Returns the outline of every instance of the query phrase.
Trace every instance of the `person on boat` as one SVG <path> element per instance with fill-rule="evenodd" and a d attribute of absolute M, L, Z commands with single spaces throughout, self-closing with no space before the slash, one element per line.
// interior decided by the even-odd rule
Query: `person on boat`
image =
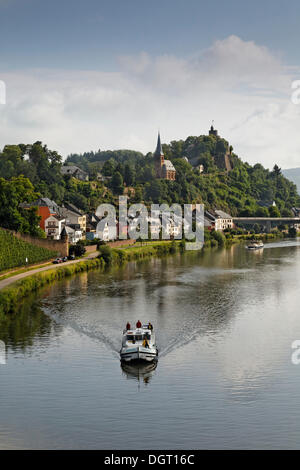
<path fill-rule="evenodd" d="M 136 328 L 141 328 L 142 326 L 141 322 L 140 321 L 139 319 L 136 324 Z"/>
<path fill-rule="evenodd" d="M 131 326 L 129 322 L 127 322 L 126 326 L 126 330 L 130 330 L 131 328 Z"/>
<path fill-rule="evenodd" d="M 143 347 L 148 348 L 149 348 L 149 343 L 147 337 L 145 336 L 143 343 Z"/>
<path fill-rule="evenodd" d="M 149 331 L 150 330 L 153 330 L 153 326 L 149 321 L 148 326 Z"/>

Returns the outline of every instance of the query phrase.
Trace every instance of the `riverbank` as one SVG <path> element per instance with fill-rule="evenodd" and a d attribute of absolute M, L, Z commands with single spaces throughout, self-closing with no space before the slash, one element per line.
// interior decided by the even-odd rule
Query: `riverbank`
<path fill-rule="evenodd" d="M 285 235 L 281 232 L 252 234 L 246 233 L 238 234 L 229 232 L 213 231 L 214 232 L 205 231 L 205 238 L 204 249 L 210 248 L 221 247 L 228 247 L 234 244 L 246 242 L 250 240 L 261 240 L 265 242 L 270 240 L 283 239 Z"/>
<path fill-rule="evenodd" d="M 18 303 L 30 293 L 37 290 L 45 285 L 80 272 L 88 271 L 92 269 L 103 269 L 110 266 L 120 266 L 130 261 L 135 261 L 156 256 L 162 256 L 175 253 L 180 250 L 185 251 L 185 241 L 163 242 L 156 242 L 139 246 L 130 246 L 122 249 L 112 248 L 106 245 L 99 248 L 99 253 L 92 253 L 88 259 L 71 261 L 62 266 L 58 265 L 49 267 L 48 265 L 44 267 L 35 269 L 28 272 L 22 272 L 0 281 L 0 315 L 4 315 L 15 311 Z"/>
<path fill-rule="evenodd" d="M 88 271 L 92 269 L 104 269 L 111 266 L 117 267 L 125 264 L 131 261 L 136 261 L 154 257 L 159 257 L 174 254 L 177 252 L 185 252 L 185 240 L 173 240 L 171 241 L 143 242 L 138 246 L 137 242 L 135 245 L 122 248 L 112 248 L 107 245 L 99 246 L 99 253 L 97 252 L 90 254 L 88 259 L 71 261 L 62 266 L 58 265 L 49 267 L 49 265 L 13 275 L 0 281 L 0 315 L 4 315 L 15 311 L 19 302 L 30 293 L 37 290 L 45 285 L 80 272 Z M 230 246 L 231 244 L 246 240 L 237 236 L 228 240 L 223 234 L 216 232 L 216 237 L 206 241 L 203 247 L 205 249 Z M 270 234 L 266 234 L 265 240 L 277 238 Z"/>
<path fill-rule="evenodd" d="M 41 287 L 54 281 L 59 280 L 77 273 L 86 271 L 97 268 L 103 268 L 104 266 L 103 260 L 99 258 L 91 259 L 85 261 L 79 261 L 67 266 L 63 266 L 58 268 L 47 268 L 42 271 L 35 274 L 29 273 L 24 273 L 24 278 L 16 281 L 13 277 L 1 282 L 7 281 L 9 285 L 4 287 L 0 291 L 0 316 L 15 311 L 19 302 L 29 294 L 37 290 Z"/>

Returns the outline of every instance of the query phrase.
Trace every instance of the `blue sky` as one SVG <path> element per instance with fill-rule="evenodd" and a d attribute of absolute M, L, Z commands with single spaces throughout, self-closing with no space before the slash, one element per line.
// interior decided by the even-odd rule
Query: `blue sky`
<path fill-rule="evenodd" d="M 6 105 L 0 105 L 0 148 L 7 143 L 28 142 L 40 139 L 66 156 L 70 152 L 102 148 L 135 148 L 144 152 L 151 150 L 155 143 L 157 128 L 161 128 L 163 141 L 168 141 L 206 132 L 213 118 L 223 136 L 232 142 L 240 156 L 252 163 L 258 160 L 270 167 L 275 161 L 284 167 L 300 166 L 300 139 L 296 135 L 299 124 L 299 106 L 292 105 L 290 98 L 292 80 L 300 79 L 299 36 L 300 1 L 255 0 L 250 2 L 231 0 L 224 1 L 178 0 L 84 0 L 54 0 L 47 2 L 40 0 L 0 0 L 0 79 L 5 82 L 7 90 Z M 286 141 L 280 145 L 273 143 L 279 138 Z"/>
<path fill-rule="evenodd" d="M 299 25 L 300 5 L 298 1 L 255 0 L 250 2 L 237 0 L 218 1 L 184 0 L 84 0 L 54 0 L 47 2 L 40 0 L 0 0 L 0 35 L 2 67 L 8 68 L 29 67 L 51 67 L 97 69 L 110 69 L 116 66 L 115 59 L 118 55 L 139 53 L 142 49 L 151 54 L 174 54 L 184 56 L 199 52 L 203 48 L 207 48 L 214 40 L 234 34 L 246 40 L 253 40 L 266 46 L 283 56 L 284 60 L 296 62 L 299 58 Z"/>

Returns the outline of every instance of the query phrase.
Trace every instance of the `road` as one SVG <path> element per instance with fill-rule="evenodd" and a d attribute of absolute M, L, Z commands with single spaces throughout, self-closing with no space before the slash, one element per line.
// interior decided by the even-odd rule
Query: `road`
<path fill-rule="evenodd" d="M 30 270 L 29 271 L 17 274 L 1 281 L 0 282 L 0 290 L 19 280 L 37 273 L 49 270 L 50 269 L 54 269 L 58 268 L 62 266 L 73 264 L 91 259 L 97 257 L 99 253 L 96 251 L 83 258 L 75 259 L 77 260 L 68 261 L 64 263 L 60 264 L 54 264 L 51 266 L 38 267 L 38 268 Z"/>

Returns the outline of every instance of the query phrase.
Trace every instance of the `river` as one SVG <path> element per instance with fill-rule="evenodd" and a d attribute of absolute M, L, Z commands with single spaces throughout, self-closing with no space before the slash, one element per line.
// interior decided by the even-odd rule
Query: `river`
<path fill-rule="evenodd" d="M 46 287 L 25 300 L 16 313 L 0 325 L 0 339 L 6 344 L 5 364 L 0 364 L 0 449 L 49 449 L 183 449 L 300 448 L 300 367 L 292 363 L 292 342 L 300 338 L 300 244 L 297 240 L 269 243 L 262 251 L 248 252 L 243 245 L 201 253 L 189 253 L 135 263 L 103 273 L 95 271 L 81 274 Z M 151 321 L 156 331 L 159 354 L 157 366 L 121 368 L 119 357 L 121 333 L 127 321 L 133 323 L 139 319 L 143 322 Z"/>

